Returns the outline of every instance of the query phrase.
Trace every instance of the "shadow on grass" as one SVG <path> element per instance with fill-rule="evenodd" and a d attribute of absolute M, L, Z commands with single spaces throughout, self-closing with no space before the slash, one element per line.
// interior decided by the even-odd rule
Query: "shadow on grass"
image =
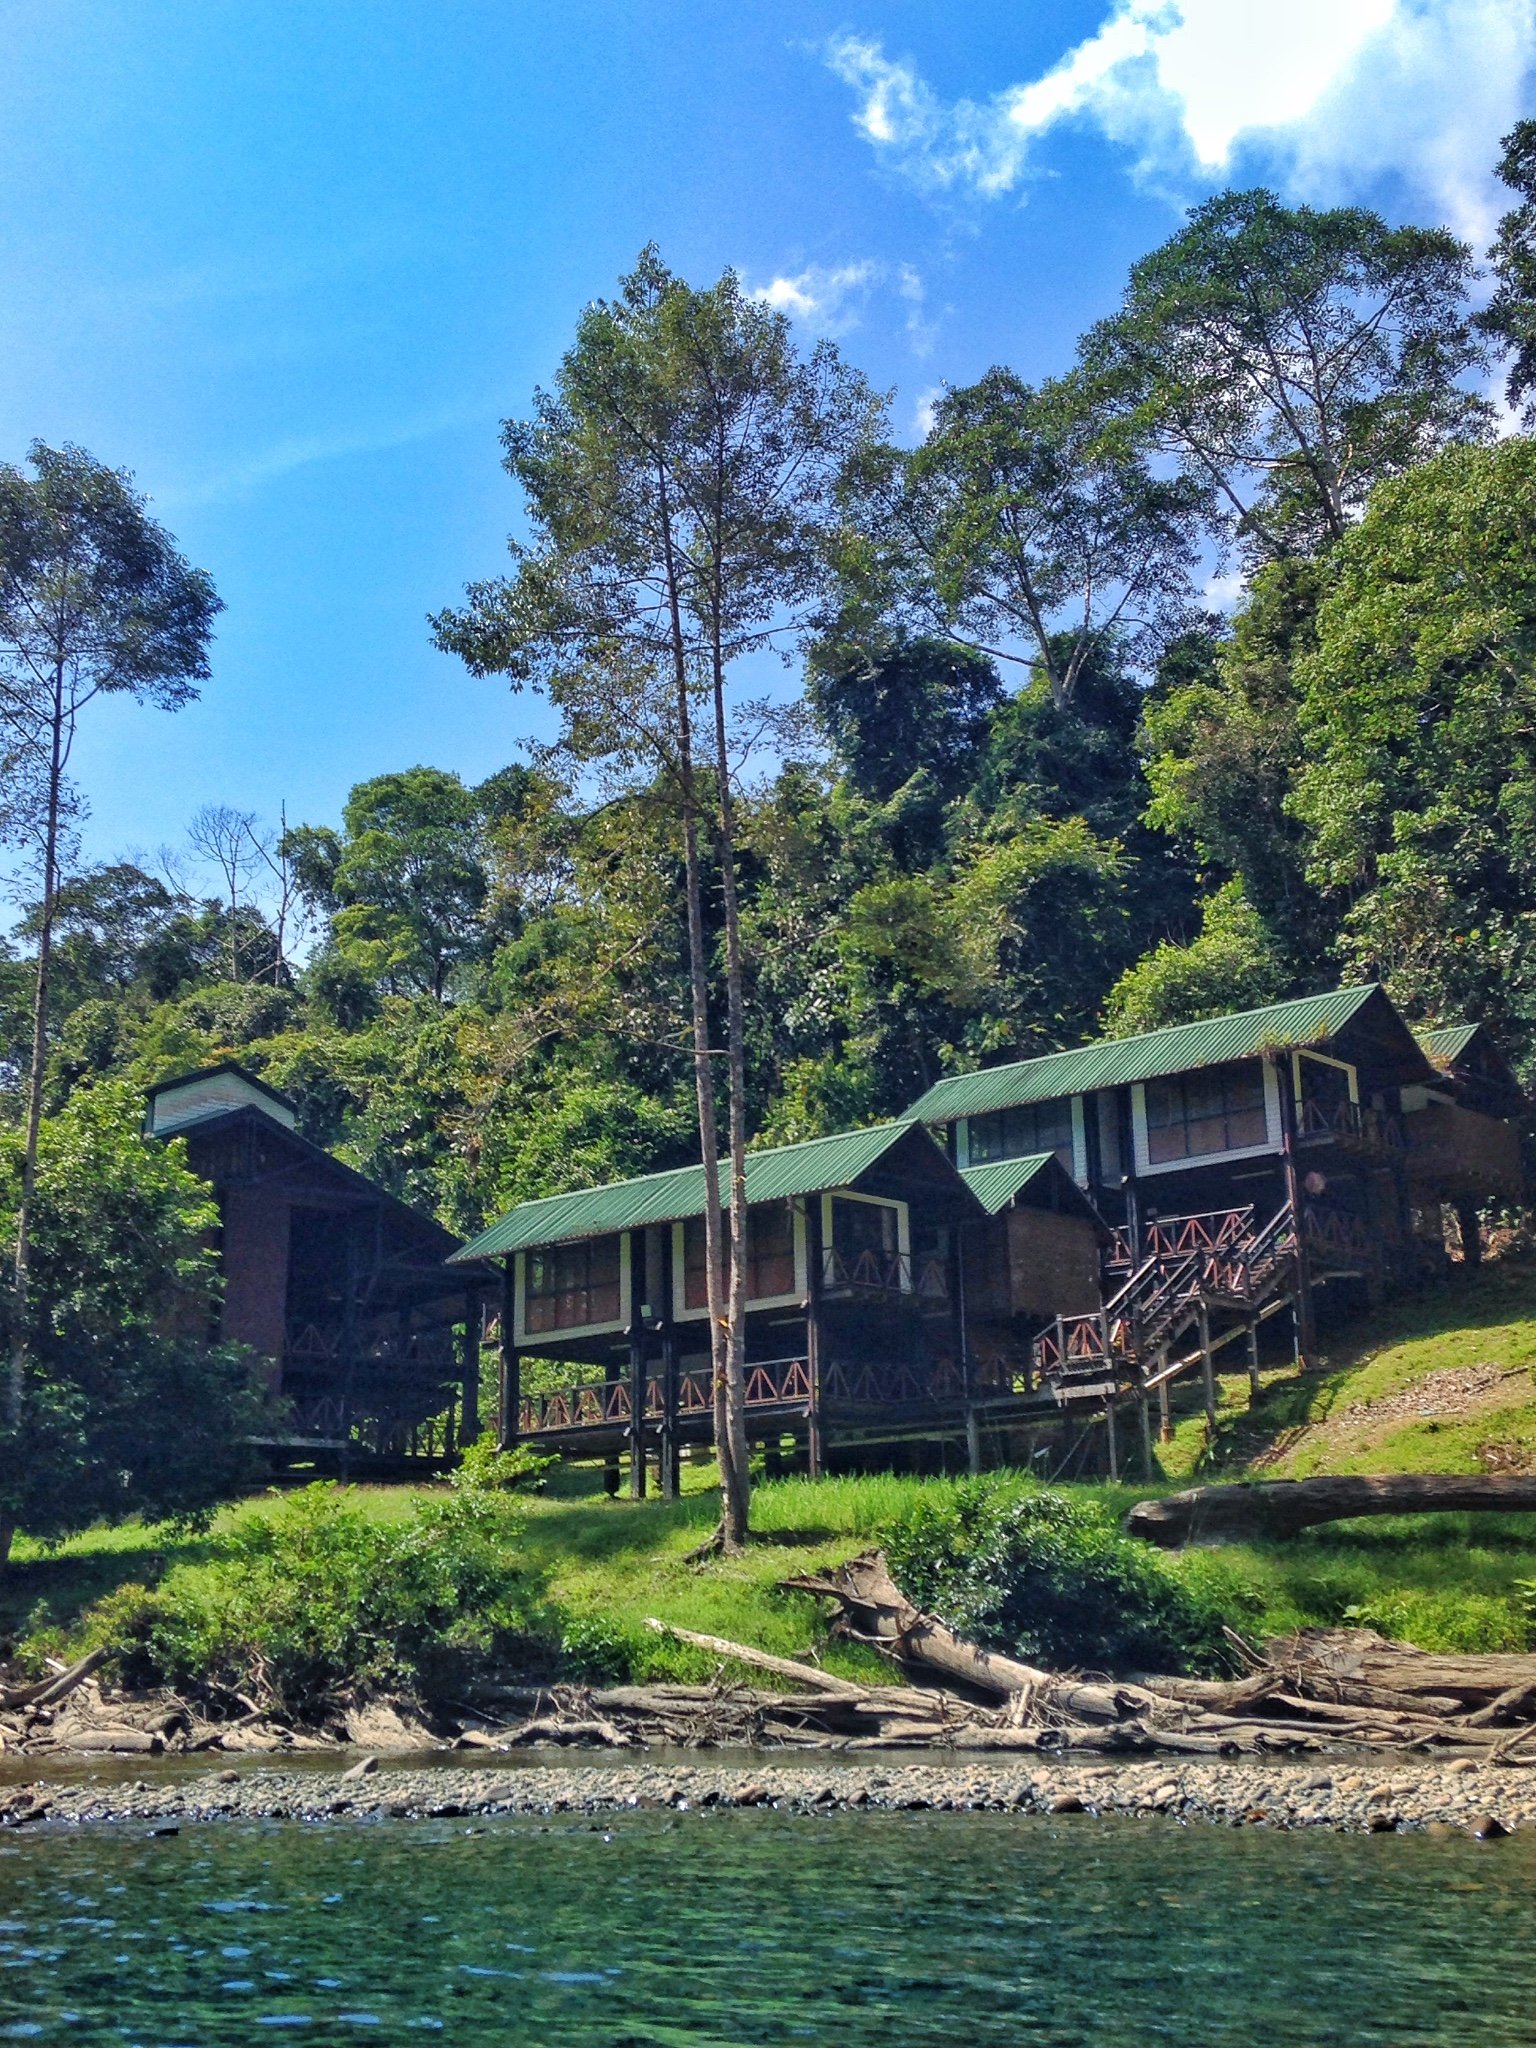
<path fill-rule="evenodd" d="M 155 1584 L 171 1565 L 206 1563 L 219 1552 L 219 1540 L 211 1533 L 193 1536 L 170 1534 L 158 1543 L 148 1531 L 143 1545 L 51 1553 L 12 1563 L 0 1579 L 0 1638 L 12 1638 L 36 1609 L 43 1606 L 54 1621 L 66 1625 L 90 1605 L 127 1583 Z"/>

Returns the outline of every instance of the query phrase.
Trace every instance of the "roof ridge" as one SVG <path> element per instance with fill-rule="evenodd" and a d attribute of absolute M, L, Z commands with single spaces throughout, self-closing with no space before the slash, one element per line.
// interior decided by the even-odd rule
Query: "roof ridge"
<path fill-rule="evenodd" d="M 497 1220 L 502 1220 L 513 1211 L 619 1189 L 640 1186 L 703 1170 L 703 1160 L 693 1160 L 679 1166 L 592 1184 L 543 1196 L 525 1198 L 510 1205 Z M 745 1157 L 749 1160 L 804 1150 L 877 1132 L 913 1127 L 917 1120 L 907 1117 L 885 1119 L 881 1122 L 776 1146 L 748 1147 Z M 722 1164 L 728 1154 L 721 1152 Z"/>
<path fill-rule="evenodd" d="M 993 1068 L 980 1067 L 945 1076 L 941 1080 L 969 1078 L 985 1073 L 999 1073 L 1066 1057 L 1107 1045 L 1124 1046 L 1142 1044 L 1180 1032 L 1200 1029 L 1209 1025 L 1258 1016 L 1304 1003 L 1323 1002 L 1348 994 L 1368 994 L 1381 987 L 1379 982 L 1347 984 L 1308 995 L 1282 998 L 1274 1002 L 1231 1012 L 1222 1012 L 1213 1017 L 1190 1020 L 1116 1038 L 1104 1034 L 1080 1044 L 1001 1063 Z"/>

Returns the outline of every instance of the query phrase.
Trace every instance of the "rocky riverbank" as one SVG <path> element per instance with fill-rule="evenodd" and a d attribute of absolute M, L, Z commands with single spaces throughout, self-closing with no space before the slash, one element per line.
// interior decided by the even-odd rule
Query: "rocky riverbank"
<path fill-rule="evenodd" d="M 126 1823 L 161 1831 L 209 1820 L 401 1820 L 493 1816 L 606 1816 L 639 1809 L 771 1808 L 810 1816 L 836 1810 L 1012 1811 L 1021 1814 L 1157 1816 L 1180 1822 L 1375 1833 L 1407 1829 L 1471 1834 L 1487 1839 L 1536 1828 L 1536 1770 L 1459 1761 L 1445 1764 L 1340 1761 L 1327 1767 L 1219 1761 L 1094 1764 L 951 1761 L 843 1763 L 824 1759 L 692 1765 L 597 1761 L 466 1768 L 367 1758 L 344 1772 L 228 1768 L 129 1784 L 38 1779 L 0 1793 L 0 1825 Z"/>

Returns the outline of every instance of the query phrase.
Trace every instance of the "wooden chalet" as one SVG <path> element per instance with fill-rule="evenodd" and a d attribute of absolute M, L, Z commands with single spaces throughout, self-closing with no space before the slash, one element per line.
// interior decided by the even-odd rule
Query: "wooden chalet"
<path fill-rule="evenodd" d="M 932 1086 L 907 1113 L 939 1131 L 965 1178 L 1051 1152 L 1113 1230 L 1100 1298 L 1083 1309 L 1059 1311 L 1041 1328 L 1038 1301 L 976 1335 L 983 1347 L 972 1378 L 1109 1406 L 1131 1392 L 1143 1409 L 1155 1394 L 1167 1425 L 1169 1383 L 1199 1365 L 1213 1407 L 1212 1354 L 1243 1337 L 1256 1378 L 1259 1324 L 1289 1308 L 1299 1358 L 1315 1355 L 1314 1289 L 1328 1281 L 1351 1280 L 1375 1294 L 1444 1259 L 1443 1205 L 1456 1207 L 1469 1256 L 1476 1257 L 1479 1204 L 1521 1198 L 1519 1139 L 1509 1120 L 1523 1105 L 1512 1073 L 1480 1026 L 1414 1035 L 1379 986 L 1345 989 L 953 1077 Z"/>
<path fill-rule="evenodd" d="M 748 1154 L 747 1403 L 749 1434 L 776 1458 L 789 1438 L 803 1445 L 810 1471 L 822 1471 L 830 1450 L 974 1431 L 967 1316 L 973 1295 L 982 1317 L 993 1313 L 992 1276 L 978 1249 L 983 1233 L 1000 1229 L 1015 1249 L 1022 1299 L 1056 1302 L 1046 1268 L 1063 1262 L 1080 1288 L 1092 1283 L 1103 1233 L 1088 1200 L 1051 1156 L 994 1175 L 964 1175 L 920 1124 L 902 1122 Z M 506 1442 L 529 1436 L 562 1450 L 606 1457 L 616 1487 L 620 1452 L 628 1451 L 632 1492 L 645 1492 L 647 1458 L 656 1457 L 663 1492 L 676 1493 L 681 1447 L 713 1438 L 702 1166 L 520 1204 L 453 1257 L 459 1269 L 494 1261 L 502 1273 L 502 1430 Z"/>
<path fill-rule="evenodd" d="M 149 1092 L 146 1128 L 154 1136 L 184 1142 L 191 1169 L 210 1184 L 219 1208 L 218 1250 L 224 1286 L 218 1337 L 248 1346 L 268 1362 L 269 1383 L 286 1416 L 269 1447 L 286 1460 L 310 1454 L 339 1466 L 447 1459 L 477 1433 L 481 1295 L 473 1274 L 447 1265 L 460 1240 L 300 1134 L 293 1102 L 238 1066 L 231 1063 L 163 1082 Z"/>

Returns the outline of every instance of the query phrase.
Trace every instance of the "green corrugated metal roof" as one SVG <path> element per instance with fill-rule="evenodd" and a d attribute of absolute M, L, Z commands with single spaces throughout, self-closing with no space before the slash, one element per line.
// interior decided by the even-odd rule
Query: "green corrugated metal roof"
<path fill-rule="evenodd" d="M 519 1204 L 453 1256 L 453 1263 L 506 1255 L 517 1250 L 678 1220 L 703 1213 L 705 1205 L 704 1169 L 701 1164 Z M 746 1186 L 749 1204 L 842 1188 L 858 1178 L 915 1126 L 907 1120 L 795 1144 L 747 1153 Z"/>
<path fill-rule="evenodd" d="M 1110 1087 L 1248 1057 L 1268 1047 L 1312 1044 L 1335 1035 L 1377 991 L 1374 984 L 1290 1000 L 1259 1009 L 1119 1039 L 1103 1040 L 1084 1047 L 941 1080 L 906 1111 L 913 1120 L 939 1122 Z"/>
<path fill-rule="evenodd" d="M 1002 1160 L 961 1169 L 961 1176 L 989 1214 L 996 1214 L 1005 1207 L 1023 1187 L 1049 1166 L 1055 1155 L 1048 1152 L 1015 1159 Z"/>
<path fill-rule="evenodd" d="M 1476 1024 L 1463 1024 L 1430 1030 L 1415 1030 L 1414 1037 L 1431 1059 L 1453 1061 L 1464 1051 L 1482 1027 Z"/>

